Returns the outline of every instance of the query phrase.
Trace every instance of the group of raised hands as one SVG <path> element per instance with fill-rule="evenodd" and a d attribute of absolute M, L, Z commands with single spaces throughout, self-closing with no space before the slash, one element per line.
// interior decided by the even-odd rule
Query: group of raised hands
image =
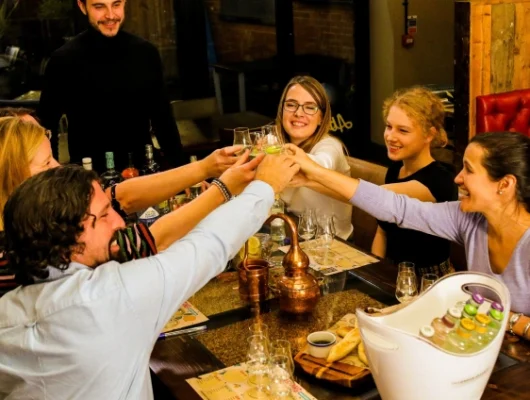
<path fill-rule="evenodd" d="M 258 180 L 264 181 L 272 187 L 275 193 L 280 193 L 286 186 L 303 186 L 308 179 L 306 175 L 320 166 L 310 159 L 304 151 L 292 144 L 285 144 L 283 154 L 273 155 L 260 154 L 253 159 L 249 161 L 249 150 L 245 151 L 242 155 L 236 155 L 241 152 L 242 146 L 230 146 L 215 151 L 203 160 L 209 176 L 220 176 L 221 181 L 227 186 L 233 196 L 240 194 L 251 181 Z"/>

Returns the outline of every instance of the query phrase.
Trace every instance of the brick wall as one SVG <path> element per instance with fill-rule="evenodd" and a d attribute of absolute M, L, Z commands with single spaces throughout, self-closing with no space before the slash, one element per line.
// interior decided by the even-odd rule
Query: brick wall
<path fill-rule="evenodd" d="M 354 60 L 353 27 L 354 19 L 352 7 L 343 5 L 314 5 L 295 2 L 293 8 L 294 14 L 295 54 L 321 54 L 345 59 L 351 64 Z M 276 55 L 276 40 L 275 27 L 262 25 L 224 21 L 220 19 L 220 0 L 205 0 L 211 25 L 217 56 L 219 62 L 251 61 L 257 59 L 270 57 Z"/>

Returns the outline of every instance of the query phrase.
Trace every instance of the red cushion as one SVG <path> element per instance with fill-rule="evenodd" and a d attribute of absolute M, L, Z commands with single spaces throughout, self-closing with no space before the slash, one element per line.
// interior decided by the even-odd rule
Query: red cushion
<path fill-rule="evenodd" d="M 481 96 L 477 96 L 476 103 L 476 133 L 507 131 L 518 132 L 530 137 L 530 89 L 507 92 Z"/>

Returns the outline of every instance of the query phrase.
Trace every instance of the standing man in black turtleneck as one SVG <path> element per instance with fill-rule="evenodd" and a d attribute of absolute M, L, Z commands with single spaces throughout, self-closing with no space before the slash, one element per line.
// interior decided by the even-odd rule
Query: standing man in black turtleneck
<path fill-rule="evenodd" d="M 178 166 L 184 163 L 180 139 L 164 84 L 161 60 L 157 49 L 147 41 L 120 30 L 125 18 L 125 0 L 77 0 L 78 6 L 87 17 L 90 27 L 53 53 L 45 71 L 45 80 L 38 113 L 43 125 L 54 132 L 52 139 L 52 150 L 57 156 L 58 146 L 57 131 L 60 118 L 65 113 L 67 117 L 69 150 L 71 162 L 80 162 L 83 157 L 92 157 L 94 168 L 100 172 L 105 170 L 105 152 L 113 150 L 117 169 L 126 167 L 127 153 L 133 151 L 137 167 L 143 163 L 145 144 L 151 143 L 150 130 L 152 126 L 169 166 Z"/>

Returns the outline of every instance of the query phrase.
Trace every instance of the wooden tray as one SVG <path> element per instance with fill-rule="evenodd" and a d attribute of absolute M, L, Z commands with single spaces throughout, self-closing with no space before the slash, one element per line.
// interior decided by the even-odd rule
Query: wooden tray
<path fill-rule="evenodd" d="M 319 379 L 321 379 L 349 388 L 354 388 L 359 386 L 363 386 L 372 380 L 371 373 L 367 366 L 363 367 L 356 365 L 350 360 L 355 357 L 357 350 L 352 351 L 352 357 L 348 356 L 344 359 L 330 363 L 323 358 L 316 358 L 308 354 L 307 345 L 295 356 L 294 360 L 305 372 Z M 336 334 L 336 330 L 341 326 L 356 326 L 356 317 L 352 314 L 348 314 L 327 330 Z M 337 340 L 340 341 L 340 338 L 337 334 Z M 358 361 L 358 364 L 363 365 L 362 362 Z"/>

